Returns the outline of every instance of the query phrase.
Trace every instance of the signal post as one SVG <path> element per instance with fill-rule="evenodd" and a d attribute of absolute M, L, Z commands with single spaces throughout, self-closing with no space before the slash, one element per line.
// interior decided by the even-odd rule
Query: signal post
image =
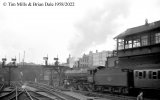
<path fill-rule="evenodd" d="M 2 58 L 2 68 L 8 68 L 9 69 L 9 73 L 7 74 L 9 74 L 8 83 L 10 87 L 11 75 L 11 68 L 18 68 L 18 66 L 16 64 L 16 58 L 12 58 L 12 62 L 10 64 L 6 64 L 7 59 L 6 58 Z"/>
<path fill-rule="evenodd" d="M 60 79 L 59 84 L 60 86 L 61 76 L 62 69 L 64 68 L 64 66 L 60 66 L 58 60 L 59 60 L 57 56 L 57 58 L 54 58 L 55 62 L 55 64 L 53 65 L 48 65 L 48 57 L 43 57 L 43 60 L 45 60 L 45 65 L 43 65 L 43 68 L 50 70 L 51 74 L 50 75 L 51 80 L 50 78 L 50 85 L 53 85 L 53 70 L 56 71 L 59 76 L 59 81 Z"/>

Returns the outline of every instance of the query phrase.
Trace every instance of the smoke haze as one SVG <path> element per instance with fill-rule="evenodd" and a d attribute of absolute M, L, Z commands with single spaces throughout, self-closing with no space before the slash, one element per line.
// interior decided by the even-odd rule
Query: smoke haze
<path fill-rule="evenodd" d="M 127 0 L 123 0 L 123 2 L 117 1 L 119 2 L 113 3 L 107 2 L 100 8 L 91 9 L 82 20 L 76 23 L 75 26 L 77 30 L 77 32 L 69 47 L 69 51 L 70 50 L 72 55 L 77 56 L 81 55 L 81 53 L 85 51 L 89 48 L 103 43 L 106 41 L 107 37 L 114 34 L 116 28 L 119 27 L 116 22 L 116 19 L 120 17 L 126 17 L 128 13 L 128 8 L 129 4 L 128 4 Z"/>
<path fill-rule="evenodd" d="M 160 20 L 160 0 L 67 0 L 75 2 L 75 6 L 69 7 L 62 7 L 58 6 L 48 7 L 35 7 L 7 6 L 3 6 L 3 2 L 16 2 L 22 0 L 1 0 L 0 3 L 0 58 L 6 57 L 9 63 L 10 59 L 16 56 L 18 60 L 20 54 L 21 61 L 23 57 L 23 53 L 25 50 L 25 62 L 34 62 L 39 64 L 44 63 L 43 56 L 44 58 L 47 54 L 49 58 L 49 64 L 54 62 L 53 58 L 58 56 L 61 62 L 65 62 L 69 54 L 73 57 L 78 57 L 85 53 L 91 50 L 94 52 L 97 50 L 99 51 L 104 50 L 113 50 L 116 43 L 114 43 L 113 37 L 124 31 L 128 28 L 138 26 L 144 24 L 145 19 L 147 18 L 149 22 L 152 22 Z M 23 0 L 23 2 L 49 2 L 55 0 Z M 63 0 L 56 0 L 59 1 L 65 1 Z"/>

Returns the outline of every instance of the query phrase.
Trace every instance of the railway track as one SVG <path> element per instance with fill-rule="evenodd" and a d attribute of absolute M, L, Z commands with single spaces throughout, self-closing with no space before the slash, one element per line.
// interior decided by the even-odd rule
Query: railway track
<path fill-rule="evenodd" d="M 40 91 L 44 91 L 49 94 L 53 95 L 57 98 L 60 98 L 57 100 L 81 100 L 79 99 L 74 97 L 66 94 L 62 92 L 60 92 L 62 91 L 56 88 L 54 88 L 50 86 L 43 84 L 39 84 L 35 83 L 37 84 L 33 83 L 29 83 L 31 84 L 28 84 L 28 86 L 34 87 L 40 90 Z"/>
<path fill-rule="evenodd" d="M 126 96 L 122 95 L 118 95 L 114 94 L 113 96 L 113 94 L 105 93 L 91 92 L 87 91 L 73 90 L 71 91 L 73 92 L 80 93 L 80 94 L 90 97 L 94 98 L 99 97 L 101 97 L 112 100 L 136 100 L 136 97 Z M 66 89 L 60 90 L 60 89 L 56 87 L 56 88 L 43 84 L 40 84 L 39 82 L 38 86 L 43 86 L 51 90 L 54 90 L 55 92 L 55 90 L 59 92 L 62 91 L 68 91 Z M 30 83 L 33 84 L 35 83 Z"/>
<path fill-rule="evenodd" d="M 99 97 L 101 97 L 112 100 L 136 100 L 136 97 L 127 96 L 121 95 L 112 94 L 106 93 L 92 92 L 86 91 L 72 90 L 73 92 L 80 93 L 87 96 L 92 97 L 96 97 L 94 98 Z"/>
<path fill-rule="evenodd" d="M 88 97 L 88 98 L 91 97 L 92 99 L 91 100 L 95 98 L 96 100 L 97 97 L 101 97 L 112 100 L 136 100 L 136 97 L 126 96 L 122 95 L 118 95 L 114 94 L 113 96 L 113 94 L 103 93 L 94 92 L 84 91 L 76 90 L 72 90 L 72 92 L 79 93 Z M 57 88 L 52 87 L 44 84 L 40 84 L 40 83 L 36 86 L 40 87 L 38 86 L 42 86 L 44 89 L 44 87 L 49 89 L 49 90 L 53 91 L 53 90 L 57 92 L 66 91 L 71 91 L 69 90 L 65 90 L 67 89 L 61 90 Z M 36 85 L 34 83 L 30 83 L 30 85 L 34 85 L 32 84 Z M 66 99 L 69 100 L 73 100 L 71 99 Z"/>
<path fill-rule="evenodd" d="M 7 91 L 8 92 L 4 91 L 1 92 L 7 92 L 4 94 L 6 95 L 1 95 L 0 98 L 0 100 L 79 100 L 77 99 L 74 98 L 74 99 L 68 96 L 63 94 L 63 97 L 62 95 L 59 91 L 59 93 L 57 92 L 49 91 L 49 89 L 47 89 L 42 86 L 38 86 L 34 85 L 34 87 L 38 88 L 37 87 L 39 88 L 37 90 L 39 91 L 29 90 L 31 89 L 24 88 L 22 83 L 16 82 L 12 82 L 11 85 L 11 87 L 7 87 L 12 89 Z M 37 92 L 40 91 L 42 92 Z M 48 96 L 51 95 L 53 96 Z M 33 84 L 31 85 L 33 86 Z"/>
<path fill-rule="evenodd" d="M 136 97 L 127 96 L 123 95 L 113 94 L 106 93 L 92 92 L 87 91 L 71 90 L 61 90 L 57 87 L 55 88 L 51 86 L 45 85 L 47 84 L 35 83 L 26 83 L 26 89 L 24 88 L 22 83 L 18 82 L 13 82 L 12 84 L 13 90 L 6 94 L 7 95 L 0 96 L 0 100 L 84 100 L 84 99 L 79 99 L 74 96 L 70 95 L 69 95 L 65 92 L 71 92 L 78 93 L 84 95 L 88 97 L 88 99 L 85 99 L 86 100 L 94 100 L 98 98 L 106 98 L 106 100 L 136 100 Z M 159 100 L 157 99 L 151 99 L 145 98 L 145 100 Z M 31 87 L 29 88 L 27 88 L 27 87 Z M 34 89 L 29 89 L 32 88 Z"/>
<path fill-rule="evenodd" d="M 103 92 L 105 93 L 95 92 L 84 91 L 76 90 L 72 90 L 73 92 L 80 93 L 87 96 L 93 97 L 97 98 L 95 97 L 100 97 L 112 100 L 136 100 L 137 98 L 138 97 L 132 96 L 122 95 L 118 94 L 114 94 Z M 159 98 L 148 98 L 144 97 L 144 100 L 160 100 Z"/>
<path fill-rule="evenodd" d="M 1 100 L 56 100 L 52 98 L 50 98 L 44 95 L 42 95 L 34 91 L 32 91 L 25 89 L 19 88 L 17 88 L 13 90 L 5 95 L 1 96 L 0 99 Z M 57 100 L 62 100 L 60 99 L 55 99 Z"/>
<path fill-rule="evenodd" d="M 7 99 L 14 97 L 12 96 L 16 95 L 16 91 L 15 93 L 16 90 L 14 88 L 13 90 L 8 93 L 7 93 L 4 95 L 0 96 L 0 100 L 9 100 Z"/>

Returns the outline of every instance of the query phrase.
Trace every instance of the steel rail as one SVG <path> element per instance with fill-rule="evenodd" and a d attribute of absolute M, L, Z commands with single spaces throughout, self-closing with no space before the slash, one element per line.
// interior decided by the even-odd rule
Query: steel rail
<path fill-rule="evenodd" d="M 20 99 L 20 96 L 21 96 L 21 98 L 23 98 L 24 94 L 28 97 L 28 99 L 30 99 L 30 100 L 42 100 L 39 98 L 33 95 L 31 95 L 29 92 L 34 92 L 35 94 L 36 92 L 33 91 L 29 91 L 28 93 L 27 89 L 24 89 L 21 87 L 22 84 L 18 82 L 12 82 L 11 84 L 12 84 L 12 86 L 14 86 L 15 88 L 13 92 L 15 92 L 15 94 L 12 94 L 12 96 L 9 96 L 7 100 L 18 100 L 18 97 Z M 45 96 L 37 93 L 39 95 L 43 96 L 43 98 L 50 98 Z M 17 85 L 20 86 L 18 89 Z M 21 91 L 21 92 L 18 92 L 18 91 Z M 6 96 L 5 98 L 7 98 Z M 16 86 L 16 87 L 15 86 Z M 1 99 L 0 99 L 1 100 Z M 22 99 L 23 100 L 23 99 Z"/>
<path fill-rule="evenodd" d="M 95 92 L 85 91 L 75 90 L 71 90 L 74 92 L 80 93 L 84 95 L 91 96 L 107 98 L 113 100 L 111 99 L 116 100 L 136 100 L 137 97 L 133 96 L 123 95 L 117 94 L 105 93 Z M 155 100 L 160 100 L 160 99 L 155 98 L 155 99 L 154 98 L 150 98 L 144 97 L 145 100 Z"/>
<path fill-rule="evenodd" d="M 21 87 L 18 88 L 17 85 L 19 86 L 19 82 L 15 82 L 13 83 L 14 82 L 10 83 L 13 84 L 11 85 L 15 87 L 12 91 L 7 94 L 0 97 L 0 100 L 25 100 L 23 99 L 32 100 L 41 100 L 43 97 L 43 99 L 45 98 L 48 99 L 46 98 L 51 99 L 53 98 L 50 98 L 44 95 L 38 93 L 34 91 L 28 91 L 27 89 L 24 89 Z M 33 92 L 33 94 L 31 93 Z"/>
<path fill-rule="evenodd" d="M 7 99 L 10 100 L 18 100 L 18 97 L 21 97 L 19 96 L 24 94 L 23 93 L 27 95 L 28 96 L 30 100 L 34 100 L 37 99 L 35 100 L 40 100 L 40 99 L 34 96 L 30 95 L 30 92 L 29 94 L 27 90 L 24 90 L 20 92 L 15 95 L 11 98 Z M 20 88 L 19 90 L 21 90 Z M 34 98 L 35 99 L 33 99 L 33 98 Z"/>
<path fill-rule="evenodd" d="M 37 100 L 41 100 L 41 99 L 32 95 L 31 96 L 31 97 Z M 48 97 L 47 96 L 47 98 L 48 98 Z"/>
<path fill-rule="evenodd" d="M 14 93 L 15 89 L 12 90 L 12 91 L 4 95 L 0 96 L 0 99 L 1 100 L 1 98 L 3 98 L 10 95 Z"/>
<path fill-rule="evenodd" d="M 136 100 L 136 97 L 129 96 L 114 94 L 105 93 L 93 92 L 85 91 L 75 90 L 71 90 L 74 92 L 80 93 L 87 96 L 97 97 L 101 97 L 109 99 L 118 100 Z"/>
<path fill-rule="evenodd" d="M 30 99 L 30 100 L 34 100 L 31 95 L 30 95 L 26 89 L 23 90 L 27 93 L 27 94 Z"/>
<path fill-rule="evenodd" d="M 24 91 L 21 91 L 21 89 L 17 88 L 16 91 L 16 95 L 12 96 L 14 97 L 7 99 L 10 100 L 14 100 L 14 99 L 18 100 L 18 96 L 22 94 Z M 18 90 L 20 90 L 21 92 L 18 93 Z"/>
<path fill-rule="evenodd" d="M 43 96 L 43 99 L 44 97 L 50 99 L 54 99 L 49 97 L 48 97 L 44 95 L 38 93 L 34 91 L 29 91 L 26 89 L 25 89 L 31 97 L 37 100 L 41 100 L 42 97 L 39 98 L 33 95 L 36 94 L 40 96 Z M 31 92 L 35 94 L 33 94 L 29 93 Z"/>
<path fill-rule="evenodd" d="M 55 89 L 52 87 L 49 88 L 45 87 L 43 86 L 45 85 L 42 85 L 38 84 L 38 85 L 33 83 L 28 85 L 39 89 L 51 94 L 61 99 L 62 100 L 81 100 L 79 99 L 74 97 L 61 92 L 60 90 Z"/>
<path fill-rule="evenodd" d="M 0 92 L 2 91 L 5 85 L 4 83 L 1 83 Z"/>

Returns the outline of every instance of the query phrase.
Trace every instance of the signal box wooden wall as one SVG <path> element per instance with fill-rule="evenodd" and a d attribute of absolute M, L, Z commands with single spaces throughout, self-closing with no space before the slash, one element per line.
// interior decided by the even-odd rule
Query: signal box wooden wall
<path fill-rule="evenodd" d="M 115 38 L 117 41 L 117 53 L 119 61 L 119 66 L 121 67 L 136 68 L 137 65 L 148 64 L 160 64 L 160 21 L 156 21 L 158 22 L 149 23 L 145 23 L 147 24 L 140 26 L 128 29 L 124 32 L 116 37 Z"/>

